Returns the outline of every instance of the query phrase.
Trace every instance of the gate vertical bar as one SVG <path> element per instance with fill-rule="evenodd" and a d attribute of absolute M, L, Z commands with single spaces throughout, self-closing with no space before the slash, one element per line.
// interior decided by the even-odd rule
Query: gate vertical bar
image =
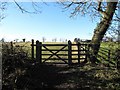
<path fill-rule="evenodd" d="M 90 50 L 91 44 L 88 44 L 87 55 L 87 59 L 91 60 L 90 59 Z"/>
<path fill-rule="evenodd" d="M 85 44 L 85 64 L 87 62 L 87 58 L 88 48 L 88 44 Z"/>
<path fill-rule="evenodd" d="M 70 40 L 68 42 L 68 64 L 71 65 L 72 63 L 72 47 L 71 49 L 72 44 Z"/>
<path fill-rule="evenodd" d="M 80 42 L 78 42 L 77 46 L 78 44 L 78 64 L 80 64 L 80 50 L 81 46 L 80 48 Z"/>
<path fill-rule="evenodd" d="M 31 49 L 32 58 L 30 59 L 34 60 L 34 39 L 32 39 L 32 45 L 31 43 L 32 49 L 31 47 L 32 51 Z"/>

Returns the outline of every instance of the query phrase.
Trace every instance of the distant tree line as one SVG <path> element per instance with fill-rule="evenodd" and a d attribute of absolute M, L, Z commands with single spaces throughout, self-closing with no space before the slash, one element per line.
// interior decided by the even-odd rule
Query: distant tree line
<path fill-rule="evenodd" d="M 50 41 L 55 42 L 67 42 L 69 40 L 65 39 L 59 38 L 61 39 L 56 38 L 52 38 L 52 40 Z M 46 42 L 47 39 L 44 37 L 42 37 L 42 42 Z"/>

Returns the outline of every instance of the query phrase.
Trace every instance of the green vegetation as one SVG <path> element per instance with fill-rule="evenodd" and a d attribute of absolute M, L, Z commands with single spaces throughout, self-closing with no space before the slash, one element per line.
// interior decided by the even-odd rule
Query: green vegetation
<path fill-rule="evenodd" d="M 101 48 L 102 47 L 110 49 L 117 49 L 120 45 L 118 42 L 102 42 L 101 44 Z"/>
<path fill-rule="evenodd" d="M 119 46 L 118 42 L 102 42 L 101 45 L 101 47 L 98 54 L 98 58 L 100 62 L 107 66 L 112 66 L 110 67 L 114 66 L 112 67 L 117 67 L 118 57 L 118 52 Z"/>
<path fill-rule="evenodd" d="M 63 64 L 42 64 L 40 65 L 36 63 L 35 65 L 34 61 L 30 58 L 31 51 L 31 47 L 30 42 L 23 43 L 17 42 L 19 43 L 14 43 L 12 49 L 10 43 L 3 43 L 2 50 L 3 55 L 2 59 L 3 63 L 3 82 L 2 80 L 3 86 L 3 90 L 20 90 L 18 89 L 27 90 L 31 90 L 43 88 L 53 88 L 57 89 L 61 88 L 65 88 L 68 90 L 71 88 L 75 89 L 77 88 L 82 89 L 97 90 L 101 89 L 100 90 L 106 89 L 104 90 L 119 90 L 120 88 L 120 74 L 119 70 L 115 67 L 107 66 L 102 63 L 98 63 L 98 65 L 94 65 L 89 62 L 84 65 L 80 64 L 81 65 L 74 65 L 70 66 Z M 53 47 L 49 47 L 47 48 L 54 49 L 59 49 L 62 47 L 57 47 L 51 48 Z M 106 43 L 101 43 L 106 47 L 103 47 L 108 49 Z M 100 59 L 103 61 L 105 60 Z"/>

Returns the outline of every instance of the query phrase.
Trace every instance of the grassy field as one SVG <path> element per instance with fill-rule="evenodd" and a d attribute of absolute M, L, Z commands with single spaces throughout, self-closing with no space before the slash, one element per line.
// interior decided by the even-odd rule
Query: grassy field
<path fill-rule="evenodd" d="M 97 58 L 99 59 L 99 60 L 104 63 L 108 64 L 108 63 L 112 65 L 115 65 L 116 66 L 118 58 L 117 60 L 117 58 L 118 54 L 117 56 L 117 50 L 119 49 L 120 45 L 118 42 L 102 42 L 101 45 L 101 47 L 98 54 L 99 55 L 101 56 Z M 102 57 L 102 58 L 101 59 L 101 57 Z"/>
<path fill-rule="evenodd" d="M 102 47 L 110 49 L 115 49 L 120 47 L 120 43 L 116 42 L 103 42 L 101 43 L 101 47 Z"/>
<path fill-rule="evenodd" d="M 111 42 L 102 42 L 100 48 L 101 46 L 100 50 L 104 49 L 113 51 L 111 53 L 113 52 L 113 54 L 118 47 L 119 47 L 118 44 L 119 43 Z M 19 46 L 17 45 L 21 46 L 17 48 L 20 49 L 20 48 L 24 50 L 24 51 L 28 53 L 29 57 L 31 57 L 31 42 L 24 42 L 26 43 L 22 42 L 17 42 L 19 43 L 14 43 L 14 46 Z M 41 44 L 67 44 L 67 42 L 44 42 Z M 62 48 L 64 46 L 47 46 L 48 49 L 58 49 L 58 50 Z M 58 52 L 58 54 L 68 54 L 68 52 L 66 51 L 62 51 Z M 48 51 L 44 51 L 41 53 L 46 54 L 50 54 L 52 53 Z M 76 46 L 72 46 L 72 50 L 77 50 L 77 47 Z M 36 56 L 36 48 L 34 48 L 35 52 L 34 57 Z M 77 54 L 77 52 L 72 52 L 73 54 Z M 69 48 L 67 47 L 65 48 L 63 49 L 66 50 Z M 50 56 L 43 56 L 43 58 L 48 57 Z M 68 57 L 65 56 L 61 56 L 66 58 Z M 41 48 L 45 50 L 45 48 L 43 47 Z M 73 56 L 73 58 L 75 57 L 77 56 Z M 75 43 L 74 41 L 73 43 Z M 107 55 L 107 52 L 106 53 Z"/>
<path fill-rule="evenodd" d="M 29 57 L 31 57 L 31 42 L 24 42 L 26 43 L 22 42 L 18 42 L 13 45 L 15 46 L 20 46 L 18 48 L 20 49 L 21 46 L 23 46 L 22 49 L 26 52 L 28 53 Z M 67 54 L 65 55 L 60 56 L 60 57 L 65 59 L 66 57 L 66 60 L 64 61 L 68 62 L 67 58 L 68 60 L 68 54 L 67 56 L 68 52 L 69 51 L 61 51 L 56 54 Z M 47 46 L 48 49 L 53 50 L 59 50 L 64 46 Z M 68 42 L 44 42 L 41 44 L 68 44 Z M 79 57 L 77 55 L 73 55 L 75 56 L 72 56 L 72 58 L 76 58 L 76 60 L 73 60 L 73 63 L 78 62 L 77 58 Z M 53 54 L 49 51 L 42 51 L 42 54 Z M 42 58 L 48 58 L 51 56 L 49 55 L 43 55 Z M 72 50 L 77 50 L 77 47 L 78 46 L 72 46 Z M 36 57 L 36 47 L 34 47 L 34 57 Z M 68 46 L 67 46 L 62 50 L 68 50 Z M 77 52 L 72 52 L 72 54 L 78 54 L 78 52 L 76 51 Z M 54 56 L 51 57 L 53 58 L 58 58 L 58 57 L 54 55 Z M 43 47 L 42 48 L 43 50 L 47 50 Z M 83 58 L 86 56 L 82 55 L 81 58 L 83 57 Z M 48 59 L 48 62 L 52 62 L 52 60 L 49 61 Z M 60 61 L 61 60 L 56 60 L 56 62 Z M 51 51 L 55 53 L 57 51 Z M 75 44 L 75 42 L 71 42 L 74 44 Z M 83 53 L 85 52 L 80 52 Z M 54 60 L 53 61 L 54 63 Z"/>

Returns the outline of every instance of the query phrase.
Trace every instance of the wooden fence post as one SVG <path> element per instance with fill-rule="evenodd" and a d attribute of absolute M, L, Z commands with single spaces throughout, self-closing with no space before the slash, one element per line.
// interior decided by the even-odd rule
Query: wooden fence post
<path fill-rule="evenodd" d="M 13 42 L 12 41 L 10 42 L 11 46 L 10 44 L 11 48 L 11 52 L 13 55 Z"/>
<path fill-rule="evenodd" d="M 108 52 L 108 57 L 109 67 L 110 65 L 110 53 L 111 53 L 109 49 Z"/>
<path fill-rule="evenodd" d="M 78 64 L 80 64 L 80 50 L 81 46 L 80 48 L 80 42 L 78 42 L 77 46 L 78 44 Z"/>
<path fill-rule="evenodd" d="M 71 49 L 72 45 L 72 44 L 70 40 L 68 42 L 68 64 L 71 65 L 72 63 L 72 47 Z"/>
<path fill-rule="evenodd" d="M 41 63 L 41 41 L 40 43 L 37 39 L 36 44 L 36 61 L 40 63 Z"/>
<path fill-rule="evenodd" d="M 108 51 L 108 61 L 110 61 L 110 53 L 111 53 L 109 49 Z"/>
<path fill-rule="evenodd" d="M 32 48 L 31 52 L 32 56 L 32 60 L 34 60 L 34 39 L 32 39 L 32 44 L 31 45 L 32 47 L 31 50 Z"/>

